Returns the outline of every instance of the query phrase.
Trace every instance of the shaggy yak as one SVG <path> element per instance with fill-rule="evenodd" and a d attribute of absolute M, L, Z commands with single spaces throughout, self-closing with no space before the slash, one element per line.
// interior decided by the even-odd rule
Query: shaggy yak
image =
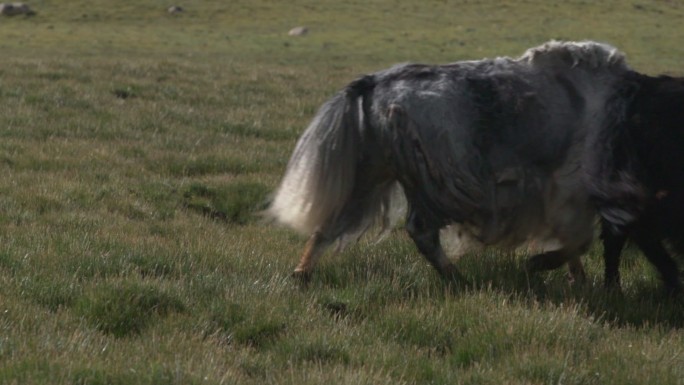
<path fill-rule="evenodd" d="M 643 80 L 630 71 L 622 54 L 609 45 L 593 42 L 552 42 L 530 49 L 518 58 L 500 58 L 457 62 L 440 66 L 412 64 L 401 65 L 356 79 L 322 106 L 298 142 L 268 212 L 280 222 L 310 236 L 294 275 L 307 279 L 321 254 L 336 240 L 342 244 L 355 240 L 375 222 L 389 226 L 392 205 L 405 197 L 408 205 L 406 229 L 420 251 L 444 278 L 463 278 L 447 257 L 440 243 L 440 229 L 448 225 L 458 226 L 462 235 L 483 245 L 511 248 L 530 242 L 554 242 L 558 248 L 532 256 L 526 264 L 529 271 L 554 269 L 567 263 L 575 280 L 585 277 L 580 258 L 592 242 L 596 215 L 593 196 L 610 224 L 631 227 L 620 210 L 641 218 L 642 207 L 633 208 L 631 201 L 611 207 L 615 195 L 621 194 L 622 180 L 606 186 L 585 175 L 584 162 L 590 158 L 594 167 L 592 176 L 601 179 L 604 173 L 623 178 L 623 167 L 643 189 L 661 189 L 661 185 L 640 180 L 642 170 L 632 170 L 630 163 L 625 164 L 586 154 L 604 134 L 613 142 L 623 140 L 604 131 L 622 122 L 628 106 L 622 96 Z M 623 148 L 620 142 L 607 150 L 631 152 L 633 147 Z M 587 180 L 594 182 L 593 189 L 587 188 Z M 644 202 L 640 194 L 635 204 Z"/>
<path fill-rule="evenodd" d="M 588 151 L 585 166 L 590 194 L 602 217 L 602 235 L 605 254 L 605 286 L 619 288 L 620 280 L 618 268 L 621 250 L 627 238 L 631 238 L 658 270 L 670 295 L 682 292 L 679 268 L 664 246 L 666 240 L 679 255 L 684 251 L 684 79 L 665 76 L 651 77 L 631 71 L 624 75 L 624 79 L 615 96 L 617 111 L 613 115 L 613 120 L 591 135 L 588 144 L 592 151 Z"/>

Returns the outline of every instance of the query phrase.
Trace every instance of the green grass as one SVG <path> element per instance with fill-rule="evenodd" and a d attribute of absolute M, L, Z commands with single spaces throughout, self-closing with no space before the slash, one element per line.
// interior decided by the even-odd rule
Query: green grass
<path fill-rule="evenodd" d="M 607 41 L 625 51 L 632 66 L 646 73 L 683 74 L 684 5 L 660 1 L 389 1 L 192 1 L 181 15 L 169 16 L 164 1 L 31 1 L 37 16 L 0 19 L 0 250 L 0 383 L 5 384 L 424 384 L 542 384 L 682 384 L 684 376 L 684 308 L 681 301 L 667 299 L 651 266 L 635 250 L 627 250 L 623 264 L 623 295 L 603 291 L 599 245 L 585 259 L 590 281 L 579 288 L 567 285 L 564 270 L 531 276 L 522 273 L 525 255 L 493 251 L 468 254 L 456 263 L 473 285 L 469 287 L 447 287 L 420 256 L 401 229 L 376 245 L 365 240 L 336 255 L 326 255 L 306 290 L 289 277 L 306 239 L 266 222 L 258 215 L 280 178 L 299 134 L 325 99 L 360 74 L 408 61 L 436 63 L 516 54 L 552 38 Z M 288 29 L 306 24 L 311 33 L 301 38 L 288 37 Z"/>
<path fill-rule="evenodd" d="M 76 313 L 80 314 L 89 324 L 106 334 L 111 334 L 116 337 L 122 337 L 132 334 L 138 334 L 153 321 L 154 316 L 165 316 L 172 312 L 181 312 L 186 308 L 180 300 L 169 294 L 159 292 L 155 286 L 141 286 L 137 284 L 125 284 L 111 287 L 98 287 L 96 293 L 83 296 L 76 305 Z"/>

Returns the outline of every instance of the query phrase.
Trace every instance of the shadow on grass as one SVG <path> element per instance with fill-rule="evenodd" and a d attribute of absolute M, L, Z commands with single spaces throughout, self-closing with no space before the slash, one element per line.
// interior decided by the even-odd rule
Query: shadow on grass
<path fill-rule="evenodd" d="M 81 298 L 75 305 L 77 313 L 84 317 L 90 324 L 105 333 L 120 337 L 138 334 L 158 318 L 166 316 L 173 312 L 179 313 L 184 312 L 186 308 L 180 299 L 173 295 L 162 291 L 153 286 L 141 285 L 134 283 L 123 283 L 119 285 L 105 285 L 95 288 L 92 293 Z"/>
<path fill-rule="evenodd" d="M 205 329 L 205 337 L 219 332 L 225 343 L 236 343 L 258 349 L 267 348 L 280 339 L 287 329 L 287 323 L 283 317 L 276 312 L 271 312 L 272 309 L 264 308 L 255 309 L 235 303 L 221 301 L 213 304 Z"/>
<path fill-rule="evenodd" d="M 559 306 L 570 303 L 579 304 L 587 316 L 615 326 L 680 328 L 684 326 L 684 298 L 672 298 L 667 296 L 660 284 L 654 285 L 652 281 L 646 280 L 634 283 L 624 293 L 606 290 L 603 286 L 602 278 L 592 281 L 592 276 L 584 283 L 571 283 L 567 280 L 565 267 L 552 271 L 528 275 L 524 269 L 526 256 L 495 252 L 478 253 L 464 256 L 456 264 L 469 282 L 448 282 L 441 279 L 413 248 L 409 241 L 399 241 L 394 240 L 376 245 L 359 245 L 337 255 L 326 255 L 318 268 L 314 273 L 310 282 L 300 289 L 311 292 L 320 292 L 319 305 L 322 310 L 334 317 L 361 319 L 372 317 L 379 307 L 420 298 L 442 299 L 450 295 L 456 296 L 479 291 L 493 291 L 508 294 L 515 298 L 529 301 L 530 307 L 541 302 Z"/>
<path fill-rule="evenodd" d="M 567 268 L 563 267 L 554 271 L 531 274 L 526 273 L 524 267 L 525 257 L 503 254 L 487 255 L 469 256 L 479 261 L 464 261 L 468 268 L 469 278 L 472 282 L 470 288 L 476 290 L 493 290 L 514 295 L 519 298 L 529 299 L 531 303 L 542 302 L 560 306 L 569 302 L 580 304 L 587 316 L 604 321 L 616 327 L 630 326 L 635 327 L 645 327 L 656 326 L 668 328 L 684 328 L 684 298 L 669 298 L 660 284 L 656 285 L 646 279 L 635 284 L 626 292 L 604 289 L 602 278 L 593 280 L 589 277 L 585 283 L 570 283 L 567 278 Z"/>
<path fill-rule="evenodd" d="M 242 183 L 238 182 L 220 187 L 212 187 L 199 183 L 192 183 L 183 194 L 183 206 L 189 209 L 200 213 L 208 217 L 228 223 L 245 224 L 255 219 L 257 212 L 264 209 L 267 199 L 268 189 L 265 185 L 257 183 Z"/>

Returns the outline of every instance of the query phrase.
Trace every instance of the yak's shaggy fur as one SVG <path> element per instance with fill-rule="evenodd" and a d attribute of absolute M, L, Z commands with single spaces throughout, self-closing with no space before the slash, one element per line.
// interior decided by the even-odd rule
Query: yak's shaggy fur
<path fill-rule="evenodd" d="M 467 236 L 485 245 L 514 247 L 534 239 L 559 243 L 559 249 L 531 257 L 529 270 L 553 269 L 569 262 L 573 275 L 583 277 L 580 258 L 592 241 L 595 213 L 584 184 L 582 166 L 590 134 L 618 120 L 614 115 L 625 112 L 623 100 L 615 96 L 629 70 L 621 53 L 609 45 L 593 42 L 551 42 L 531 49 L 518 58 L 501 58 L 458 62 L 441 66 L 414 64 L 401 65 L 357 79 L 323 105 L 298 142 L 269 212 L 279 221 L 305 233 L 312 234 L 295 272 L 307 277 L 324 248 L 337 239 L 355 239 L 380 217 L 385 225 L 393 202 L 403 194 L 408 202 L 407 230 L 421 252 L 444 277 L 460 276 L 440 246 L 439 230 L 448 225 L 458 225 Z"/>

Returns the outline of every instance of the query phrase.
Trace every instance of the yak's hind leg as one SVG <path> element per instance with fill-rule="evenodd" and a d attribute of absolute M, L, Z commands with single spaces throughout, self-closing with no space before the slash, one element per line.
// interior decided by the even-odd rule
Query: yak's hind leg
<path fill-rule="evenodd" d="M 295 269 L 293 275 L 296 278 L 305 282 L 309 281 L 314 267 L 319 258 L 331 243 L 331 240 L 324 234 L 320 231 L 315 231 L 310 237 L 306 244 L 299 263 Z"/>
<path fill-rule="evenodd" d="M 338 215 L 315 231 L 310 237 L 306 244 L 299 263 L 295 269 L 293 276 L 307 282 L 310 278 L 313 270 L 320 257 L 333 242 L 338 241 L 345 242 L 345 236 L 355 239 L 361 235 L 373 221 L 378 207 L 388 193 L 388 182 L 375 185 L 360 185 L 366 187 L 357 187 Z"/>
<path fill-rule="evenodd" d="M 407 224 L 406 228 L 410 236 L 416 245 L 418 249 L 443 278 L 466 283 L 465 279 L 447 257 L 441 245 L 439 232 L 441 228 L 431 224 L 421 215 L 415 210 L 412 207 L 409 212 Z"/>
<path fill-rule="evenodd" d="M 305 282 L 309 280 L 317 262 L 333 242 L 340 241 L 342 245 L 348 241 L 357 239 L 373 224 L 376 219 L 380 219 L 384 226 L 389 226 L 388 214 L 380 212 L 392 205 L 392 199 L 400 199 L 396 195 L 395 187 L 392 176 L 384 164 L 369 156 L 361 160 L 357 169 L 353 190 L 337 214 L 331 217 L 312 234 L 306 244 L 299 263 L 295 269 L 293 276 L 301 279 Z"/>

